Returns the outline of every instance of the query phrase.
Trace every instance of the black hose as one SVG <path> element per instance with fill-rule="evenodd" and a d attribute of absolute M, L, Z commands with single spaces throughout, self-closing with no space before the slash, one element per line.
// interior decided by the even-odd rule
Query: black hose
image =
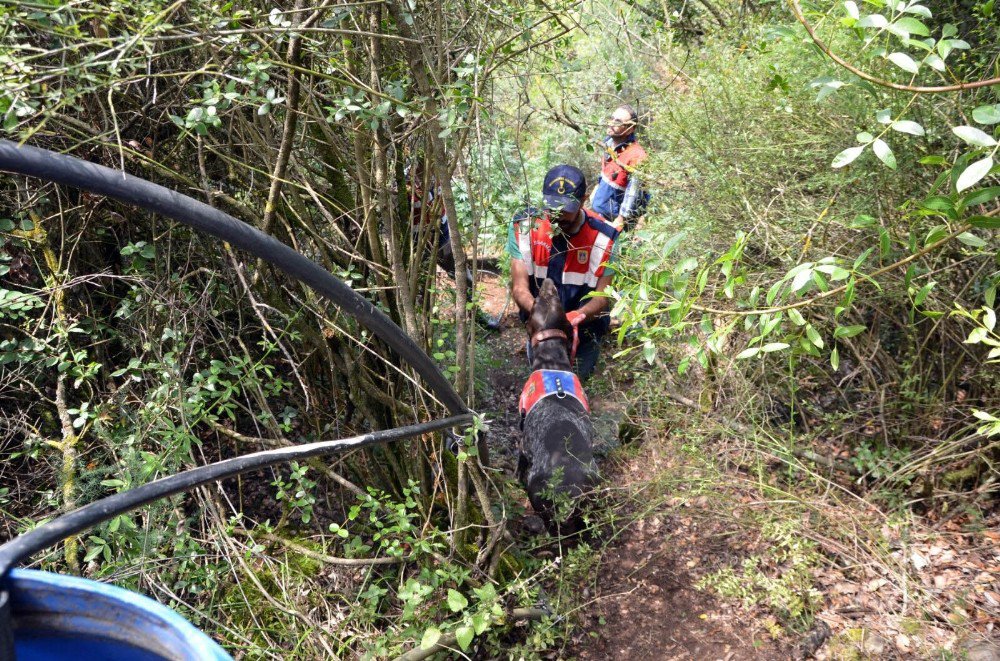
<path fill-rule="evenodd" d="M 62 515 L 0 546 L 0 580 L 14 566 L 36 553 L 69 537 L 83 532 L 98 524 L 157 500 L 249 471 L 286 462 L 335 453 L 417 436 L 427 433 L 457 426 L 469 426 L 475 417 L 470 413 L 428 422 L 331 441 L 323 441 L 254 453 L 187 470 L 99 500 Z M 0 592 L 0 605 L 4 593 Z"/>
<path fill-rule="evenodd" d="M 281 242 L 217 209 L 164 187 L 119 171 L 73 157 L 30 146 L 19 146 L 9 140 L 0 140 L 0 169 L 78 188 L 117 199 L 163 215 L 219 238 L 268 262 L 292 277 L 305 283 L 339 307 L 371 331 L 416 370 L 451 413 L 457 415 L 469 410 L 450 382 L 428 355 L 388 317 L 347 285 L 318 265 Z"/>
<path fill-rule="evenodd" d="M 136 509 L 148 503 L 253 470 L 281 463 L 344 451 L 416 436 L 461 425 L 468 426 L 473 422 L 474 415 L 469 413 L 443 419 L 332 441 L 324 441 L 249 454 L 184 471 L 99 500 L 58 517 L 0 546 L 0 661 L 15 661 L 14 639 L 12 621 L 11 594 L 3 587 L 9 570 L 34 554 L 70 536 L 81 533 L 102 522 Z"/>
<path fill-rule="evenodd" d="M 9 595 L 2 587 L 11 568 L 30 556 L 62 540 L 150 502 L 261 467 L 377 444 L 471 423 L 474 417 L 448 380 L 431 358 L 384 313 L 326 270 L 288 246 L 225 213 L 182 194 L 131 175 L 73 157 L 0 139 L 0 170 L 22 174 L 104 195 L 163 215 L 221 239 L 264 260 L 311 287 L 366 327 L 416 370 L 453 416 L 445 419 L 333 441 L 327 441 L 251 454 L 188 470 L 94 502 L 52 520 L 0 546 L 0 660 L 13 659 Z M 486 462 L 484 438 L 478 438 L 480 451 Z"/>

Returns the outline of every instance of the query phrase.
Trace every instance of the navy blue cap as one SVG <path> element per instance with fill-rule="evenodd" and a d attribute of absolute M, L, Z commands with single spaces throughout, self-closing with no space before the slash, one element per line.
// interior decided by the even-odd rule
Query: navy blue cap
<path fill-rule="evenodd" d="M 586 192 L 586 181 L 585 176 L 581 170 L 573 166 L 567 165 L 558 165 L 548 171 L 545 177 L 542 190 L 544 209 L 575 212 L 580 208 Z"/>

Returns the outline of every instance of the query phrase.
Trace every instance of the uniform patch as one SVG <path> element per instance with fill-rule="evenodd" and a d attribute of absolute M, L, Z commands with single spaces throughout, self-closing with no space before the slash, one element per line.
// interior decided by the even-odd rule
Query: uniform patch
<path fill-rule="evenodd" d="M 590 257 L 589 250 L 577 250 L 576 252 L 577 262 L 580 264 L 588 264 Z"/>

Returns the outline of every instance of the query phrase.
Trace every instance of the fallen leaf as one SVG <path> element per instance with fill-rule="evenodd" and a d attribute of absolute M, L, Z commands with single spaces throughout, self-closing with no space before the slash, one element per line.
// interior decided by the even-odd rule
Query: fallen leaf
<path fill-rule="evenodd" d="M 868 592 L 874 592 L 878 590 L 882 587 L 889 583 L 887 579 L 881 578 L 877 578 L 868 582 L 865 587 Z"/>

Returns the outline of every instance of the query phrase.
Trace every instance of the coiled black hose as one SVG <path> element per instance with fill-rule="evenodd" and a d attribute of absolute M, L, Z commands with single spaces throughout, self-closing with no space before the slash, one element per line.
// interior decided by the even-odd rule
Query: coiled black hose
<path fill-rule="evenodd" d="M 223 240 L 262 259 L 308 285 L 366 327 L 417 371 L 434 393 L 454 415 L 444 419 L 333 441 L 327 441 L 256 453 L 188 470 L 88 504 L 38 527 L 0 546 L 0 661 L 14 660 L 14 654 L 8 593 L 2 589 L 4 578 L 12 567 L 41 550 L 105 521 L 154 501 L 251 470 L 280 463 L 417 436 L 432 431 L 470 425 L 474 417 L 446 377 L 428 355 L 387 316 L 332 274 L 286 245 L 223 212 L 184 195 L 131 175 L 72 157 L 29 146 L 19 146 L 7 140 L 0 140 L 0 170 L 26 175 L 104 195 L 161 214 Z M 484 438 L 479 439 L 480 452 L 486 462 Z"/>
<path fill-rule="evenodd" d="M 388 317 L 355 291 L 321 267 L 283 243 L 215 208 L 164 187 L 119 171 L 73 157 L 30 146 L 20 146 L 8 140 L 0 140 L 0 169 L 78 188 L 117 199 L 163 215 L 219 238 L 268 262 L 292 277 L 305 283 L 353 317 L 383 341 L 420 375 L 448 410 L 455 415 L 468 412 L 468 408 L 446 377 L 428 355 Z"/>

